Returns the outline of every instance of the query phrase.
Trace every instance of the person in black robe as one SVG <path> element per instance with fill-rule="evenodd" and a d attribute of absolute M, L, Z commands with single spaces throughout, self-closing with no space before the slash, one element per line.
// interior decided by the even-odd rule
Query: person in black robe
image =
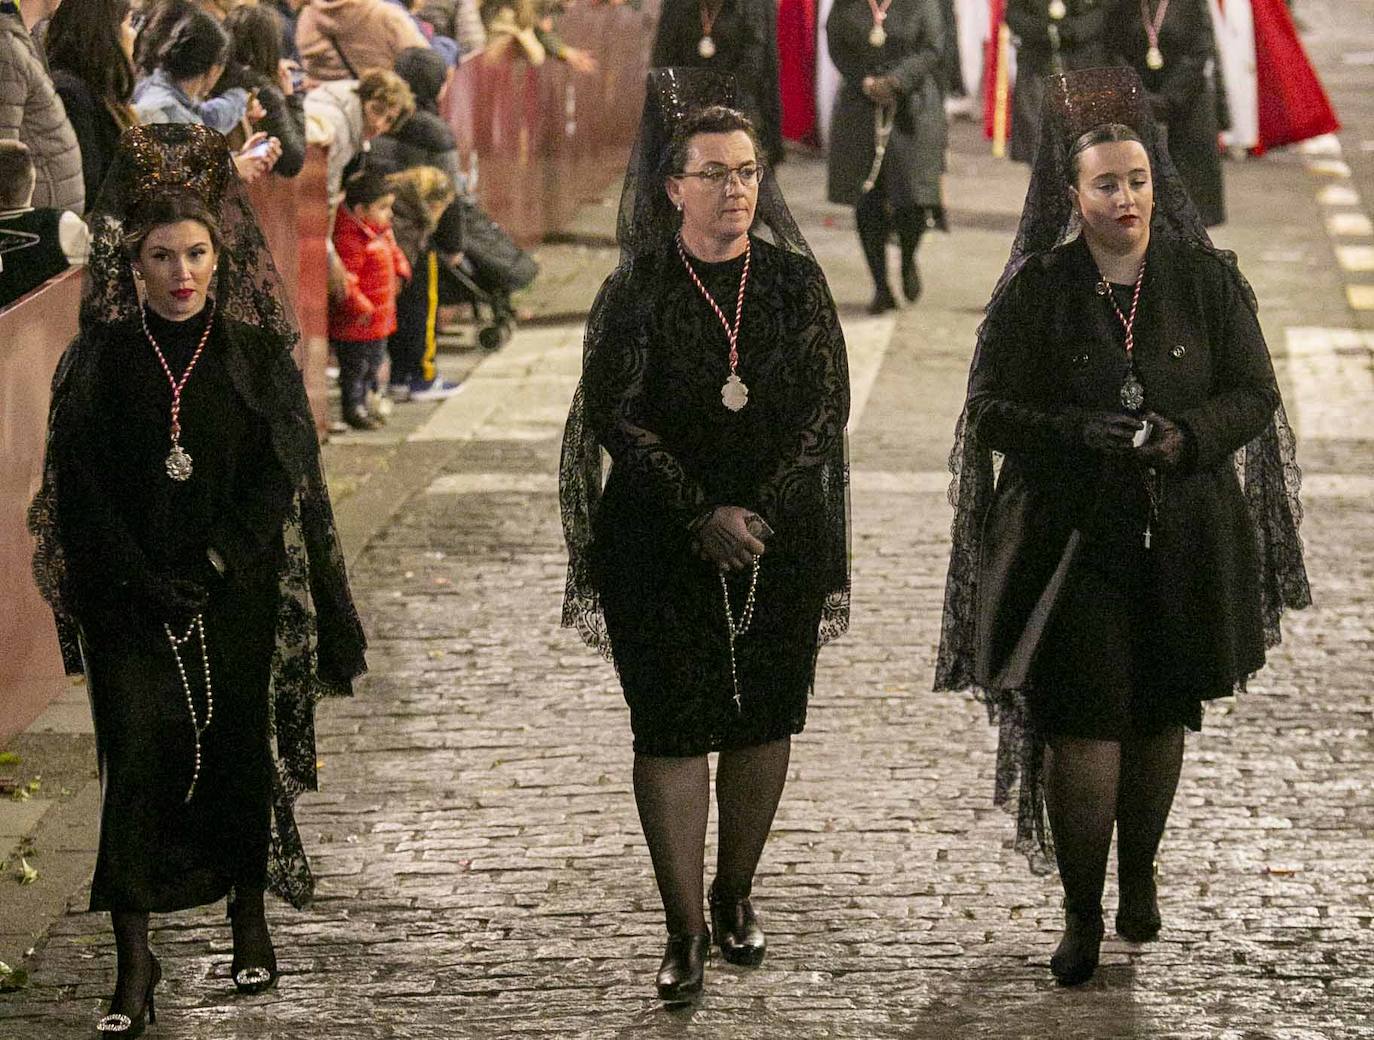
<path fill-rule="evenodd" d="M 804 728 L 818 647 L 843 631 L 848 621 L 847 503 L 844 430 L 849 402 L 845 346 L 827 284 L 771 181 L 762 181 L 751 125 L 740 112 L 711 102 L 729 98 L 728 80 L 661 69 L 652 76 L 639 150 L 627 178 L 620 237 L 623 261 L 601 288 L 589 319 L 583 373 L 565 432 L 560 490 L 570 561 L 563 621 L 613 660 L 630 710 L 636 799 L 666 914 L 669 939 L 656 984 L 664 1000 L 684 1000 L 702 989 L 702 965 L 713 934 L 729 962 L 757 965 L 766 943 L 750 900 L 753 878 L 786 779 L 791 737 Z M 703 919 L 703 859 L 709 798 L 708 752 L 720 752 L 716 783 L 721 830 L 716 877 L 710 892 L 712 932 Z M 603 490 L 600 476 L 603 447 L 613 462 Z M 725 323 L 738 330 L 736 359 Z"/>
<path fill-rule="evenodd" d="M 1207 0 L 1151 0 L 1143 6 L 1138 0 L 1116 0 L 1107 7 L 1105 44 L 1110 61 L 1133 68 L 1142 79 L 1153 116 L 1164 130 L 1169 155 L 1205 227 L 1222 224 L 1226 217 L 1215 77 L 1216 44 Z"/>
<path fill-rule="evenodd" d="M 774 166 L 785 160 L 782 132 L 782 110 L 777 37 L 777 10 L 775 0 L 664 0 L 649 63 L 654 68 L 696 68 L 733 76 L 736 84 L 737 108 L 749 117 L 759 136 L 765 160 Z"/>
<path fill-rule="evenodd" d="M 299 906 L 309 901 L 313 884 L 291 811 L 296 794 L 315 785 L 313 706 L 321 695 L 346 693 L 363 667 L 363 640 L 334 531 L 303 383 L 293 361 L 294 331 L 276 273 L 237 177 L 224 138 L 203 126 L 177 124 L 135 127 L 124 134 L 92 219 L 97 228 L 78 334 L 55 375 L 44 482 L 30 512 L 38 584 L 55 611 L 67 667 L 85 674 L 92 706 L 102 788 L 99 846 L 89 908 L 111 912 L 118 952 L 118 981 L 101 1033 L 136 1037 L 150 1018 L 161 966 L 148 947 L 149 914 L 187 909 L 228 897 L 235 942 L 231 974 L 238 990 L 253 993 L 274 985 L 279 974 L 262 901 L 268 888 Z"/>
<path fill-rule="evenodd" d="M 1109 65 L 1104 42 L 1105 0 L 1007 0 L 1005 21 L 1016 38 L 1016 77 L 1013 89 L 1012 127 L 1009 154 L 1012 159 L 1030 164 L 1034 162 L 1037 149 L 1046 75 Z"/>
<path fill-rule="evenodd" d="M 1098 69 L 1052 77 L 1040 151 L 1013 253 L 981 328 L 954 453 L 956 515 L 935 688 L 978 690 L 1000 732 L 996 800 L 1007 805 L 1019 780 L 1017 844 L 1039 869 L 1056 859 L 1065 893 L 1066 931 L 1050 965 L 1061 984 L 1081 983 L 1093 974 L 1104 929 L 1101 902 L 1113 829 L 1118 838 L 1118 933 L 1130 941 L 1149 942 L 1161 929 L 1153 865 L 1179 778 L 1185 730 L 1201 728 L 1204 702 L 1232 694 L 1263 666 L 1284 610 L 1311 602 L 1300 543 L 1293 444 L 1251 292 L 1232 255 L 1213 248 L 1156 132 L 1139 79 L 1128 69 Z M 1004 459 L 994 484 L 993 452 Z"/>
<path fill-rule="evenodd" d="M 869 313 L 881 313 L 897 307 L 888 278 L 888 245 L 895 231 L 900 249 L 900 278 L 904 297 L 913 303 L 923 291 L 915 255 L 927 228 L 947 229 L 940 184 L 946 160 L 947 126 L 943 102 L 943 66 L 946 37 L 953 35 L 953 26 L 944 24 L 938 0 L 894 0 L 877 21 L 867 0 L 837 0 L 824 25 L 830 55 L 843 77 L 832 113 L 827 185 L 828 201 L 853 206 L 860 243 L 875 286 Z"/>

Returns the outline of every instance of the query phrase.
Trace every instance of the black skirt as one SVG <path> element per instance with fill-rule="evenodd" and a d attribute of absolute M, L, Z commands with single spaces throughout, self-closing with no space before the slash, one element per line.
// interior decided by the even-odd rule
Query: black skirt
<path fill-rule="evenodd" d="M 235 889 L 264 889 L 269 845 L 273 764 L 269 744 L 268 695 L 278 592 L 271 570 L 217 591 L 204 615 L 213 693 L 213 716 L 201 740 L 201 768 L 190 802 L 185 801 L 194 770 L 195 745 L 186 694 L 163 626 L 134 614 L 93 614 L 82 622 L 82 645 L 96 734 L 102 792 L 99 848 L 89 909 L 168 912 L 214 902 Z M 201 648 L 195 639 L 180 649 L 199 719 L 203 724 L 206 708 Z"/>
<path fill-rule="evenodd" d="M 753 621 L 747 633 L 737 638 L 733 677 L 724 601 L 717 568 L 685 551 L 675 557 L 630 551 L 604 553 L 601 570 L 602 603 L 616 667 L 630 711 L 635 753 L 653 756 L 684 757 L 760 745 L 801 732 L 806 722 L 807 702 L 813 686 L 823 595 L 815 589 L 815 578 L 799 562 L 779 555 L 761 557 Z M 739 620 L 751 582 L 747 570 L 729 579 L 732 616 Z"/>
<path fill-rule="evenodd" d="M 1179 689 L 1161 678 L 1161 647 L 1155 622 L 1160 606 L 1150 593 L 1149 556 L 1142 546 L 1118 542 L 1109 549 L 1087 550 L 1073 565 L 1042 640 L 1032 670 L 1030 701 L 1033 723 L 1042 734 L 1110 741 L 1154 735 L 1177 725 L 1200 730 L 1202 713 L 1199 692 Z"/>

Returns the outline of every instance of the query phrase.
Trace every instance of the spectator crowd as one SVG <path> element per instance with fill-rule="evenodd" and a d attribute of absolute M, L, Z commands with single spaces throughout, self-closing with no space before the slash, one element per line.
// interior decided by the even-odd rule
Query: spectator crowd
<path fill-rule="evenodd" d="M 295 178 L 304 167 L 309 144 L 327 145 L 327 182 L 330 201 L 329 337 L 338 366 L 344 424 L 369 430 L 384 422 L 392 400 L 433 399 L 455 392 L 434 366 L 438 307 L 461 302 L 487 308 L 501 334 L 481 341 L 495 347 L 510 330 L 510 293 L 532 278 L 530 260 L 480 211 L 443 108 L 460 64 L 472 60 L 562 61 L 581 73 L 597 68 L 590 55 L 564 43 L 557 32 L 560 0 L 13 0 L 0 0 L 0 308 L 72 265 L 85 262 L 91 236 L 84 220 L 95 208 L 122 132 L 141 123 L 189 123 L 210 126 L 228 139 L 239 177 L 249 185 L 265 177 Z M 465 227 L 478 228 L 477 256 L 465 249 Z M 483 242 L 496 247 L 496 262 L 479 254 Z"/>

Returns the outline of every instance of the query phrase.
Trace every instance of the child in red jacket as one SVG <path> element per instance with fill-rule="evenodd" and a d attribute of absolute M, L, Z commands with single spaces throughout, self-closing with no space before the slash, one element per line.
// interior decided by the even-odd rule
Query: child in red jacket
<path fill-rule="evenodd" d="M 397 330 L 396 298 L 402 282 L 411 278 L 411 267 L 391 232 L 394 190 L 380 174 L 364 170 L 346 181 L 344 201 L 335 218 L 333 245 L 348 275 L 348 292 L 343 302 L 330 309 L 329 338 L 339 360 L 344 422 L 357 429 L 376 429 L 383 420 L 367 411 L 367 391 L 375 386 L 389 336 Z"/>

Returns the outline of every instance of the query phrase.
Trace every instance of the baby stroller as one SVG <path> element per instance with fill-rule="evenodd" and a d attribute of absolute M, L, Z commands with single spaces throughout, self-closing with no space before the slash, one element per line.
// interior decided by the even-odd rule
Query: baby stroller
<path fill-rule="evenodd" d="M 538 274 L 538 266 L 470 196 L 460 196 L 444 213 L 432 238 L 440 253 L 446 255 L 463 254 L 456 263 L 442 264 L 439 269 L 439 303 L 471 305 L 475 322 L 479 325 L 478 340 L 481 347 L 489 351 L 498 349 L 510 339 L 515 325 L 511 294 L 529 285 Z"/>

